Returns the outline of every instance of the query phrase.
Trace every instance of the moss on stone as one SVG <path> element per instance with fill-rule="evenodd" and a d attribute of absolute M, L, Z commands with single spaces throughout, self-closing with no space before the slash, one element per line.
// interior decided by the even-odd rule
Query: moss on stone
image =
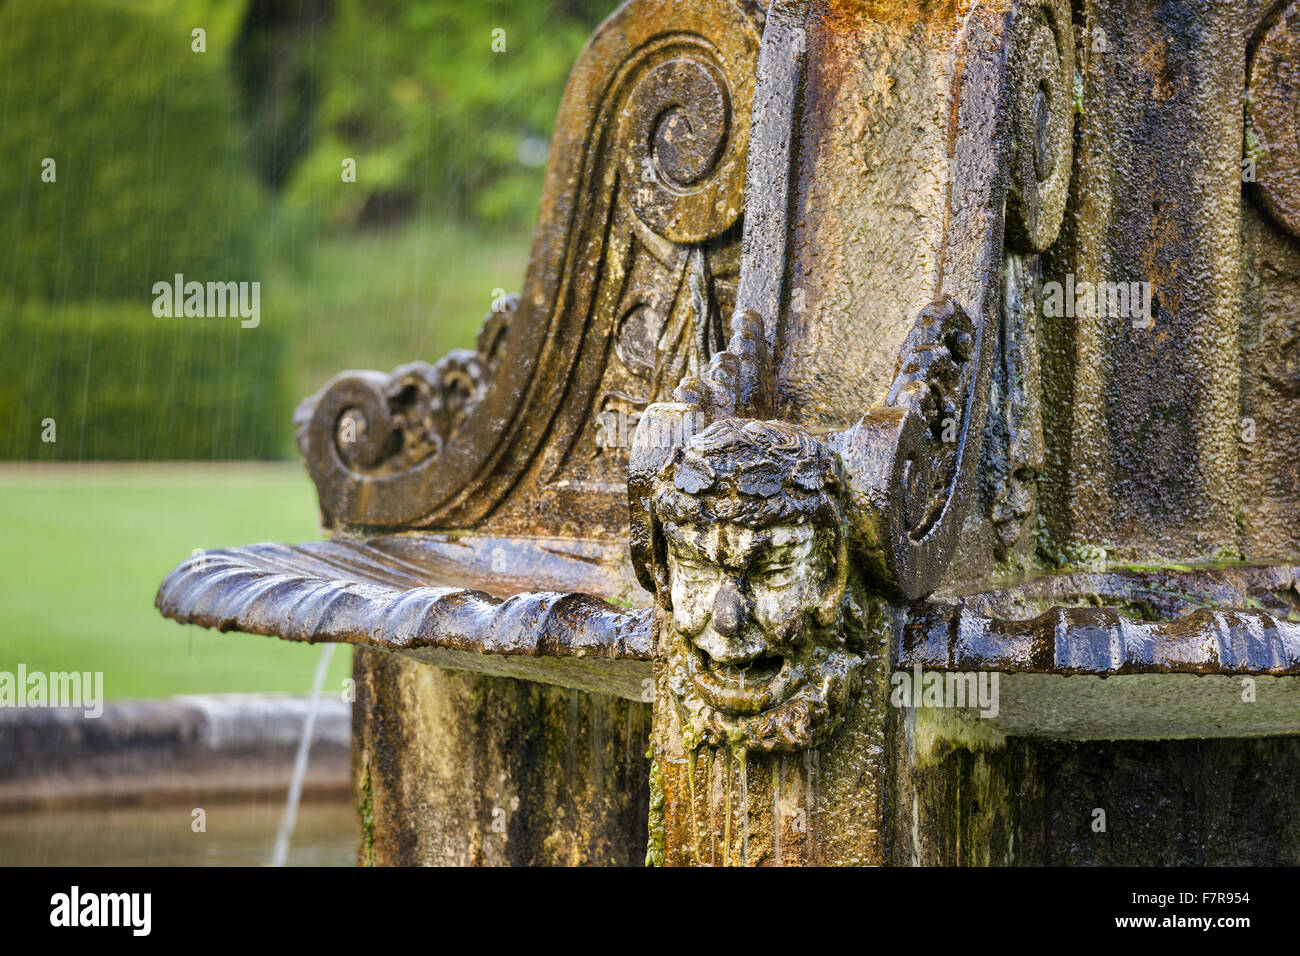
<path fill-rule="evenodd" d="M 368 867 L 374 867 L 374 820 L 373 797 L 369 765 L 368 761 L 362 764 L 357 808 L 362 828 L 361 865 Z"/>
<path fill-rule="evenodd" d="M 664 865 L 666 849 L 666 834 L 665 827 L 663 781 L 659 764 L 651 749 L 646 754 L 651 759 L 649 779 L 650 797 L 648 820 L 648 841 L 645 865 L 658 867 Z"/>

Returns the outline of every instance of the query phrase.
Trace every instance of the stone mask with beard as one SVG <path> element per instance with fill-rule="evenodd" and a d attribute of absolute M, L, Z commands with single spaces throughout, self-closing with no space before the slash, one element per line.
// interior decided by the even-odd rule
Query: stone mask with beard
<path fill-rule="evenodd" d="M 726 420 L 711 426 L 675 451 L 655 481 L 652 505 L 658 602 L 662 616 L 657 655 L 682 722 L 683 742 L 689 749 L 705 744 L 765 752 L 802 750 L 821 743 L 837 728 L 856 686 L 861 657 L 846 630 L 847 559 L 844 511 L 845 482 L 838 458 L 805 430 L 785 423 Z"/>

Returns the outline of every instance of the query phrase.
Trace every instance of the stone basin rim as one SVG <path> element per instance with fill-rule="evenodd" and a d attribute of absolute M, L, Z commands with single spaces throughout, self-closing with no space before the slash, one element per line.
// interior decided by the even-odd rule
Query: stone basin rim
<path fill-rule="evenodd" d="M 305 642 L 337 642 L 401 651 L 439 648 L 502 657 L 561 658 L 573 661 L 648 662 L 653 655 L 652 609 L 618 606 L 584 591 L 519 590 L 500 597 L 479 588 L 458 587 L 413 577 L 410 565 L 399 573 L 362 562 L 368 546 L 312 541 L 296 547 L 268 544 L 205 552 L 179 564 L 162 583 L 154 602 L 163 615 L 181 623 Z M 899 638 L 895 650 L 895 667 L 1103 676 L 1127 674 L 1260 674 L 1300 677 L 1300 623 L 1258 607 L 1201 607 L 1161 620 L 1138 620 L 1112 606 L 1052 607 L 1036 615 L 1019 619 L 989 612 L 1007 594 L 1031 600 L 1037 586 L 1050 594 L 1063 577 L 1047 576 L 1014 588 L 896 608 Z M 1151 570 L 1090 574 L 1089 579 L 1118 591 L 1140 585 L 1152 576 Z M 1296 581 L 1295 567 L 1250 565 L 1235 569 L 1250 577 Z M 359 559 L 354 569 L 342 566 L 343 558 Z"/>

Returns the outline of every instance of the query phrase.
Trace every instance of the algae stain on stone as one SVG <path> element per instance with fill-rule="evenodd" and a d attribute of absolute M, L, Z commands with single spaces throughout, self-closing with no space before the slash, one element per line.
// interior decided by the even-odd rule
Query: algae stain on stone
<path fill-rule="evenodd" d="M 362 828 L 361 866 L 371 867 L 375 866 L 374 848 L 374 819 L 373 796 L 369 763 L 367 760 L 363 765 L 359 789 L 360 793 L 357 808 Z"/>
<path fill-rule="evenodd" d="M 905 726 L 914 765 L 918 768 L 936 767 L 954 750 L 967 750 L 973 753 L 1003 750 L 1006 745 L 1006 735 L 986 721 L 960 713 L 955 709 L 922 707 L 909 709 L 905 716 Z"/>
<path fill-rule="evenodd" d="M 666 849 L 666 832 L 664 806 L 665 804 L 662 771 L 652 749 L 647 754 L 651 761 L 649 779 L 650 798 L 649 803 L 647 851 L 645 861 L 646 866 L 661 867 L 665 865 Z"/>

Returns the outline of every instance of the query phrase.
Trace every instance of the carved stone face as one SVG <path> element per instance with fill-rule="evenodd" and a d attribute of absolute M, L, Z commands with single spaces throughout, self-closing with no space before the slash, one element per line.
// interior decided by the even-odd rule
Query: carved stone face
<path fill-rule="evenodd" d="M 735 746 L 762 751 L 803 749 L 822 741 L 838 725 L 860 658 L 846 648 L 840 624 L 846 583 L 838 463 L 814 438 L 793 426 L 756 422 L 722 422 L 691 441 L 662 473 L 655 497 L 665 566 L 660 604 L 664 611 L 661 649 L 667 668 L 667 681 L 681 717 L 687 745 Z"/>

